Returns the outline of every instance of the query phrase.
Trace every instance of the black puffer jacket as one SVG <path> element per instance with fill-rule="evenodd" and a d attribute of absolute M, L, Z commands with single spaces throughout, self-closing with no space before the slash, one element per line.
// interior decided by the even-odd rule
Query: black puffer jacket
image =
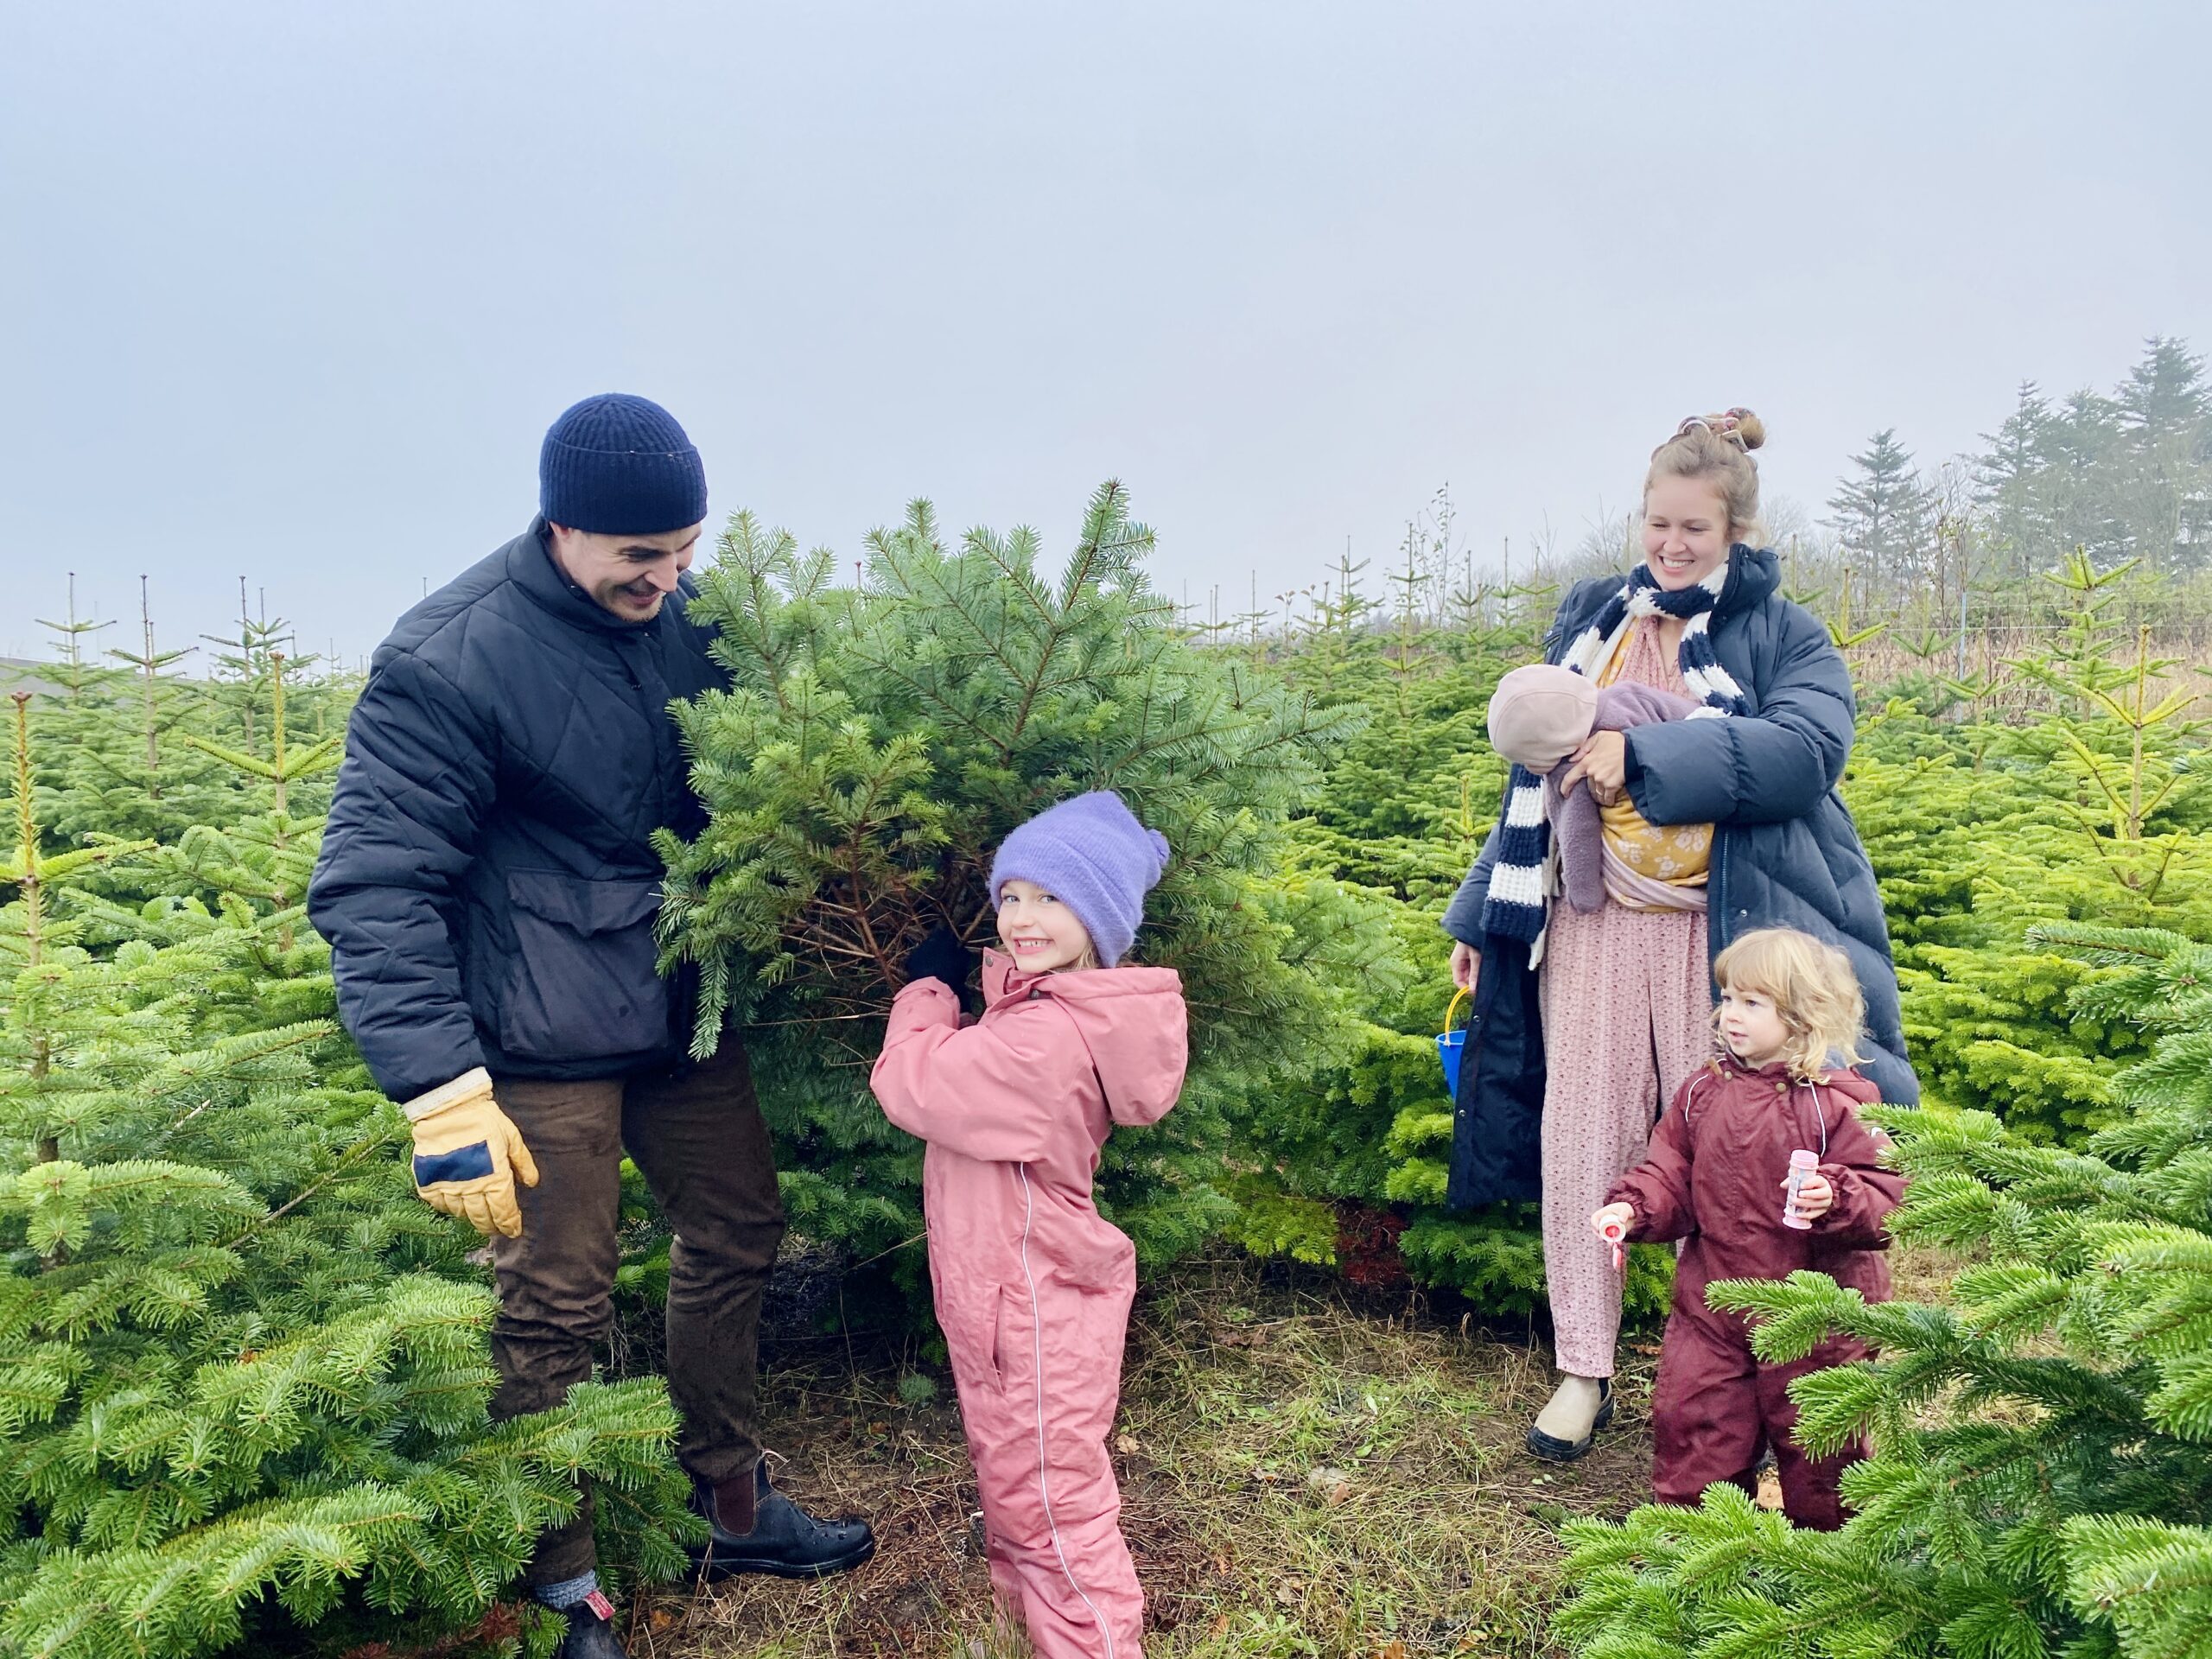
<path fill-rule="evenodd" d="M 667 704 L 725 681 L 677 599 L 644 625 L 620 621 L 569 582 L 553 561 L 543 520 L 407 613 L 379 648 L 348 728 L 346 753 L 308 899 L 311 920 L 331 943 L 341 1014 L 385 1091 L 403 1101 L 483 1065 L 497 1075 L 577 1078 L 613 1076 L 676 1058 L 685 1033 L 684 1008 L 657 972 L 653 931 L 663 868 L 649 837 L 661 825 L 692 833 L 702 818 Z"/>
<path fill-rule="evenodd" d="M 1708 891 L 1710 950 L 1716 955 L 1741 933 L 1768 926 L 1790 926 L 1842 947 L 1851 957 L 1866 1001 L 1869 1055 L 1859 1069 L 1892 1102 L 1917 1103 L 1919 1086 L 1905 1056 L 1897 988 L 1881 901 L 1870 863 L 1837 790 L 1855 734 L 1855 702 L 1847 668 L 1819 620 L 1779 594 L 1779 566 L 1772 552 L 1738 546 L 1710 629 L 1718 658 L 1750 700 L 1745 716 L 1649 724 L 1625 733 L 1627 785 L 1637 809 L 1651 824 L 1714 823 Z M 1496 832 L 1446 910 L 1445 931 L 1482 952 L 1473 1029 L 1464 1051 L 1448 1202 L 1459 1207 L 1538 1196 L 1538 1133 L 1546 1069 L 1535 982 L 1526 944 L 1483 933 L 1481 920 Z M 1619 577 L 1581 582 L 1567 595 L 1547 643 L 1554 663 L 1619 588 Z"/>

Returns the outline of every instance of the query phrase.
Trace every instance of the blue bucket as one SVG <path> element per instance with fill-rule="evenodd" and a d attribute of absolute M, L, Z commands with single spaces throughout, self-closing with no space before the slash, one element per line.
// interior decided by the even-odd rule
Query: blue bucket
<path fill-rule="evenodd" d="M 1446 1029 L 1436 1039 L 1448 1096 L 1456 1101 L 1461 1061 L 1468 1028 L 1451 1029 L 1452 1020 L 1459 1006 L 1469 995 L 1468 990 L 1463 988 L 1457 993 L 1447 1008 Z"/>

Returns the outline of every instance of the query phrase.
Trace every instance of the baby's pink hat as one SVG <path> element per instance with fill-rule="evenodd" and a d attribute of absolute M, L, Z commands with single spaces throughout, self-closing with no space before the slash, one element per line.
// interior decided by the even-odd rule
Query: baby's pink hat
<path fill-rule="evenodd" d="M 1488 708 L 1488 729 L 1492 745 L 1501 755 L 1539 775 L 1550 773 L 1590 736 L 1596 717 L 1598 688 L 1590 678 L 1560 665 L 1532 664 L 1511 671 L 1501 679 Z"/>

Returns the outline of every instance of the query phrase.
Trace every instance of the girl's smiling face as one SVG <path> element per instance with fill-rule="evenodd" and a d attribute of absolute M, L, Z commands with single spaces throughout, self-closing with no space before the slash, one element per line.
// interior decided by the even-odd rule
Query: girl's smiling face
<path fill-rule="evenodd" d="M 1097 965 L 1090 938 L 1073 911 L 1034 883 L 1020 879 L 1010 879 L 1001 886 L 998 912 L 1000 942 L 1020 970 L 1038 972 Z"/>
<path fill-rule="evenodd" d="M 1761 991 L 1730 987 L 1721 990 L 1718 1024 L 1725 1043 L 1738 1061 L 1750 1067 L 1759 1068 L 1776 1059 L 1789 1041 L 1790 1033 L 1773 997 Z"/>

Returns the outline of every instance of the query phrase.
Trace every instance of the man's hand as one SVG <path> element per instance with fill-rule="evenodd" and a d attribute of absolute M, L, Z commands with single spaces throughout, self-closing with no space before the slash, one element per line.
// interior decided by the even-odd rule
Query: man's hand
<path fill-rule="evenodd" d="M 1479 967 L 1479 954 L 1465 942 L 1454 940 L 1450 957 L 1450 973 L 1453 983 L 1459 989 L 1470 990 L 1473 988 Z"/>
<path fill-rule="evenodd" d="M 480 1067 L 404 1104 L 414 1135 L 413 1176 L 419 1197 L 440 1211 L 469 1221 L 483 1236 L 521 1236 L 522 1221 L 516 1197 L 515 1179 L 534 1187 L 540 1179 L 537 1168 L 518 1129 L 495 1103 L 490 1074 Z"/>
<path fill-rule="evenodd" d="M 1578 782 L 1587 781 L 1592 798 L 1600 805 L 1610 805 L 1620 799 L 1625 789 L 1625 737 L 1621 732 L 1595 732 L 1572 756 L 1573 764 L 1559 785 L 1561 798 L 1572 792 Z"/>
<path fill-rule="evenodd" d="M 941 924 L 906 958 L 905 973 L 908 984 L 925 978 L 936 978 L 958 995 L 963 989 L 975 963 L 975 954 L 950 926 Z"/>

